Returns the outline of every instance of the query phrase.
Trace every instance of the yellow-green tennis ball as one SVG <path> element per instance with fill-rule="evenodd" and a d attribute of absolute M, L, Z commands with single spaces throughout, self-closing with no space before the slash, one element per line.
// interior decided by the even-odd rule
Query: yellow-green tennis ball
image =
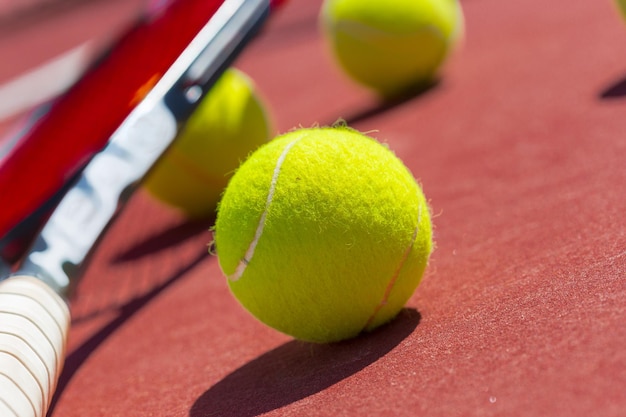
<path fill-rule="evenodd" d="M 435 80 L 438 72 L 462 36 L 464 23 L 461 7 L 458 0 L 325 0 L 320 15 L 321 26 L 333 54 L 340 65 L 353 80 L 376 91 L 383 96 L 391 96 L 404 93 L 407 89 L 430 84 Z"/>
<path fill-rule="evenodd" d="M 331 342 L 353 337 L 389 321 L 401 310 L 420 282 L 432 248 L 432 236 L 429 209 L 421 189 L 408 169 L 389 149 L 373 139 L 347 127 L 299 129 L 280 136 L 260 148 L 239 168 L 229 184 L 220 203 L 215 228 L 215 242 L 220 264 L 233 294 L 245 308 L 265 324 L 301 340 L 317 342 Z"/>
<path fill-rule="evenodd" d="M 626 0 L 615 0 L 615 4 L 616 4 L 619 11 L 624 19 L 626 19 Z"/>
<path fill-rule="evenodd" d="M 150 173 L 144 182 L 145 187 L 156 198 L 183 211 L 189 218 L 203 218 L 213 215 L 218 201 L 228 181 L 236 169 L 249 154 L 271 138 L 271 123 L 267 108 L 251 79 L 239 70 L 229 69 L 220 78 L 197 108 L 173 145 Z"/>

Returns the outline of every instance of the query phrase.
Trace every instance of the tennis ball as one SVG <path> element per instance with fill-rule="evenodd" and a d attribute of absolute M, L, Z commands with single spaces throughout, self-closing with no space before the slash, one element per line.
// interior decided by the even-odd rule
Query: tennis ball
<path fill-rule="evenodd" d="M 203 218 L 213 215 L 218 201 L 232 174 L 248 154 L 271 138 L 271 123 L 266 106 L 251 79 L 241 71 L 231 68 L 224 73 L 205 97 L 188 121 L 172 146 L 145 179 L 144 186 L 157 199 L 181 210 L 190 218 Z"/>
<path fill-rule="evenodd" d="M 458 0 L 332 0 L 325 0 L 321 9 L 320 18 L 321 27 L 332 53 L 347 75 L 357 82 L 376 91 L 383 96 L 393 96 L 402 94 L 417 87 L 421 87 L 432 84 L 446 59 L 462 37 L 464 24 L 462 10 Z"/>
<path fill-rule="evenodd" d="M 234 295 L 245 308 L 263 323 L 301 340 L 316 342 L 332 342 L 353 337 L 389 321 L 401 310 L 420 282 L 432 248 L 429 208 L 420 187 L 404 164 L 386 147 L 375 140 L 347 127 L 301 128 L 279 136 L 253 153 L 241 166 L 231 180 L 219 205 L 215 229 L 215 245 L 220 266 Z"/>
<path fill-rule="evenodd" d="M 615 0 L 615 3 L 618 9 L 618 10 L 623 18 L 626 19 L 626 0 Z"/>

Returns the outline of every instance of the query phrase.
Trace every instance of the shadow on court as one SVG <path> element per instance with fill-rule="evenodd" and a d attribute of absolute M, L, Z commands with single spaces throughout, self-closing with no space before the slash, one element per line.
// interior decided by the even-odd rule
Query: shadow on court
<path fill-rule="evenodd" d="M 215 215 L 207 219 L 185 221 L 171 228 L 160 231 L 135 244 L 131 247 L 116 255 L 112 260 L 113 263 L 122 263 L 136 260 L 145 256 L 168 249 L 181 243 L 190 238 L 204 233 L 208 234 L 215 221 Z"/>
<path fill-rule="evenodd" d="M 431 93 L 437 90 L 442 84 L 441 80 L 437 79 L 429 82 L 416 84 L 407 88 L 402 94 L 387 98 L 381 98 L 376 105 L 363 109 L 361 109 L 343 118 L 346 124 L 349 126 L 394 110 L 405 105 L 424 98 Z M 328 124 L 332 125 L 333 123 Z"/>
<path fill-rule="evenodd" d="M 421 319 L 420 313 L 414 309 L 404 309 L 395 320 L 372 332 L 348 341 L 324 345 L 293 341 L 284 344 L 241 367 L 210 388 L 196 400 L 189 413 L 190 417 L 204 417 L 210 415 L 226 417 L 251 417 L 275 410 L 319 392 L 347 378 L 368 366 L 392 350 L 415 330 Z"/>
<path fill-rule="evenodd" d="M 605 88 L 600 94 L 601 99 L 626 99 L 626 75 L 624 77 Z"/>
<path fill-rule="evenodd" d="M 158 296 L 186 275 L 190 271 L 198 265 L 210 255 L 204 249 L 197 257 L 184 267 L 177 271 L 166 280 L 148 291 L 115 308 L 118 312 L 117 316 L 88 339 L 66 357 L 65 363 L 49 408 L 48 415 L 51 415 L 57 403 L 65 388 L 80 367 L 98 348 L 105 340 L 118 330 L 121 326 Z"/>

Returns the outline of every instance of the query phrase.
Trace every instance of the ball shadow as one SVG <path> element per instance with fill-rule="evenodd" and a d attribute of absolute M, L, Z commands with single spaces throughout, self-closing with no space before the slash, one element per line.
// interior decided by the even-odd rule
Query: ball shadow
<path fill-rule="evenodd" d="M 600 94 L 600 99 L 621 99 L 626 98 L 626 75 L 623 78 L 613 83 L 603 90 Z"/>
<path fill-rule="evenodd" d="M 378 329 L 348 341 L 330 344 L 313 344 L 294 340 L 282 345 L 239 368 L 210 388 L 196 400 L 189 412 L 189 417 L 205 417 L 211 415 L 218 415 L 224 417 L 251 417 L 275 410 L 321 391 L 358 372 L 374 362 L 392 350 L 414 331 L 422 318 L 416 309 L 404 309 L 394 320 Z"/>
<path fill-rule="evenodd" d="M 359 122 L 385 113 L 396 109 L 401 106 L 422 98 L 431 93 L 441 86 L 441 79 L 436 79 L 431 81 L 419 83 L 408 87 L 401 93 L 388 97 L 381 97 L 377 102 L 375 106 L 360 110 L 342 119 L 350 126 Z"/>

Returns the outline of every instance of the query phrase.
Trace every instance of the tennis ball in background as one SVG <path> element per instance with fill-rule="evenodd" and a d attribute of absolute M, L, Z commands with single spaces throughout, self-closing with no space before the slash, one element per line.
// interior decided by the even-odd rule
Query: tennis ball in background
<path fill-rule="evenodd" d="M 325 0 L 320 15 L 321 27 L 334 56 L 347 75 L 355 81 L 385 96 L 401 95 L 416 88 L 432 84 L 443 64 L 463 35 L 464 26 L 462 10 L 458 0 Z"/>
<path fill-rule="evenodd" d="M 231 68 L 224 73 L 203 100 L 183 129 L 173 145 L 146 178 L 143 185 L 157 199 L 181 210 L 190 218 L 204 218 L 214 215 L 217 202 L 234 171 L 251 152 L 270 139 L 272 127 L 266 104 L 262 100 L 251 79 L 241 71 Z"/>
<path fill-rule="evenodd" d="M 615 0 L 615 3 L 618 9 L 618 10 L 623 18 L 626 19 L 626 0 Z"/>
<path fill-rule="evenodd" d="M 429 208 L 421 189 L 408 169 L 389 149 L 375 140 L 347 127 L 299 129 L 279 136 L 253 153 L 234 175 L 220 203 L 215 228 L 215 242 L 219 263 L 233 294 L 245 308 L 265 324 L 301 340 L 316 342 L 332 342 L 353 337 L 389 321 L 401 310 L 420 282 L 432 249 Z"/>

